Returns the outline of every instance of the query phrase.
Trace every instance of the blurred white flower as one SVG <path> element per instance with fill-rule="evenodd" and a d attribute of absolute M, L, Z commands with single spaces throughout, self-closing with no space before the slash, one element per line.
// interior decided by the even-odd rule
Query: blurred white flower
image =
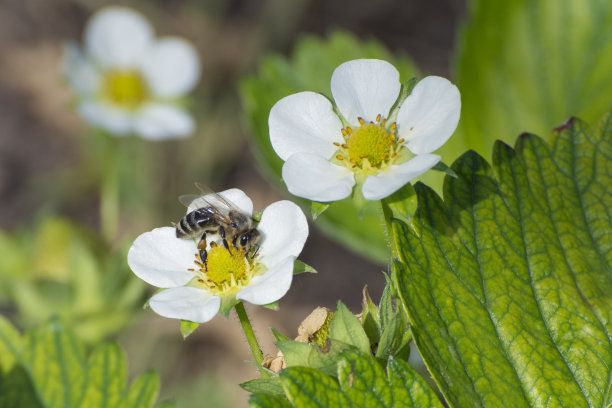
<path fill-rule="evenodd" d="M 366 200 L 377 200 L 387 197 L 412 180 L 433 167 L 441 160 L 440 156 L 431 154 L 448 140 L 456 128 L 460 113 L 460 95 L 457 87 L 442 77 L 429 76 L 417 83 L 409 96 L 397 105 L 401 87 L 398 71 L 388 62 L 370 59 L 362 59 L 342 63 L 333 73 L 330 86 L 336 107 L 324 96 L 313 92 L 302 92 L 288 96 L 278 101 L 271 110 L 269 118 L 270 141 L 275 151 L 285 162 L 282 169 L 282 177 L 291 193 L 314 201 L 325 202 L 340 200 L 350 196 L 356 184 Z"/>
<path fill-rule="evenodd" d="M 147 139 L 157 140 L 190 136 L 194 129 L 194 120 L 179 104 L 181 98 L 195 87 L 200 77 L 200 62 L 195 48 L 184 39 L 173 37 L 155 38 L 152 26 L 141 14 L 128 8 L 115 6 L 102 9 L 92 16 L 85 27 L 83 52 L 76 44 L 67 44 L 63 70 L 67 81 L 78 97 L 77 111 L 89 123 L 116 135 L 137 134 Z"/>
<path fill-rule="evenodd" d="M 207 235 L 208 249 L 205 265 L 201 262 L 197 245 L 198 240 L 177 238 L 175 228 L 163 227 L 140 235 L 129 250 L 128 263 L 137 276 L 153 286 L 167 289 L 160 291 L 150 299 L 149 304 L 154 311 L 162 316 L 202 323 L 209 321 L 219 312 L 223 305 L 232 305 L 237 300 L 244 300 L 257 305 L 266 305 L 274 302 L 286 294 L 292 282 L 294 261 L 301 251 L 308 235 L 308 224 L 305 216 L 299 207 L 290 201 L 278 201 L 268 206 L 263 212 L 257 229 L 261 235 L 258 251 L 254 257 L 236 249 L 229 243 L 229 250 L 224 247 L 220 238 L 211 241 L 211 235 Z M 248 215 L 252 213 L 252 201 L 240 189 L 230 189 L 218 194 Z"/>

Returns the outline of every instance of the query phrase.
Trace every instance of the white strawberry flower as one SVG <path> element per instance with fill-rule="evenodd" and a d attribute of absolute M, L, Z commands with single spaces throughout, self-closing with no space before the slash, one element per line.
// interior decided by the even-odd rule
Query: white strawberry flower
<path fill-rule="evenodd" d="M 352 194 L 355 185 L 366 200 L 380 200 L 390 195 L 437 164 L 441 157 L 432 153 L 446 142 L 455 130 L 459 119 L 461 102 L 458 89 L 445 78 L 429 76 L 421 80 L 404 100 L 399 100 L 402 87 L 397 69 L 387 62 L 371 59 L 360 59 L 346 62 L 337 67 L 332 76 L 330 86 L 335 105 L 322 95 L 314 92 L 300 92 L 281 99 L 271 109 L 269 120 L 270 141 L 275 151 L 285 162 L 282 169 L 283 180 L 292 194 L 319 202 L 329 202 L 343 199 Z"/>
<path fill-rule="evenodd" d="M 126 7 L 112 6 L 100 10 L 91 17 L 85 28 L 83 51 L 75 44 L 69 44 L 66 48 L 63 70 L 68 83 L 77 96 L 77 111 L 87 122 L 117 136 L 137 134 L 146 139 L 155 140 L 185 137 L 190 135 L 195 127 L 193 118 L 180 104 L 180 100 L 197 85 L 200 74 L 200 63 L 196 48 L 182 38 L 172 37 L 155 38 L 152 26 L 140 13 Z"/>
<path fill-rule="evenodd" d="M 165 289 L 155 294 L 149 301 L 149 306 L 161 316 L 203 323 L 213 318 L 220 310 L 226 314 L 237 301 L 243 300 L 256 305 L 265 305 L 273 303 L 285 295 L 291 285 L 295 260 L 300 253 L 308 235 L 308 225 L 305 215 L 296 204 L 286 200 L 273 203 L 263 210 L 257 229 L 260 233 L 259 248 L 255 256 L 236 250 L 230 245 L 229 250 L 225 248 L 219 236 L 207 235 L 208 248 L 205 266 L 201 261 L 197 244 L 199 239 L 178 239 L 174 227 L 157 228 L 138 237 L 128 251 L 128 264 L 137 276 L 151 285 Z M 218 194 L 247 214 L 252 215 L 253 205 L 249 197 L 239 189 L 229 189 Z M 200 206 L 194 201 L 188 212 Z M 210 196 L 204 196 L 205 200 L 211 201 Z"/>

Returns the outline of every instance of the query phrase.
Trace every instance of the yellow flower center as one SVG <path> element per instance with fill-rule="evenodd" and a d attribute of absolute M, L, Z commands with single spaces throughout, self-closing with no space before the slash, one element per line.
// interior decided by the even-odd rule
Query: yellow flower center
<path fill-rule="evenodd" d="M 348 127 L 342 129 L 342 133 L 345 139 L 345 144 L 333 143 L 340 148 L 335 158 L 339 164 L 342 163 L 354 170 L 363 170 L 367 173 L 373 168 L 379 169 L 386 165 L 395 158 L 402 148 L 403 139 L 397 140 L 395 122 L 388 126 L 385 119 L 378 115 L 375 122 L 370 122 L 366 123 L 362 118 L 359 118 L 360 126 L 355 129 Z"/>
<path fill-rule="evenodd" d="M 103 87 L 103 95 L 114 104 L 122 106 L 129 109 L 135 109 L 147 99 L 149 95 L 148 87 L 143 77 L 139 72 L 132 70 L 111 70 L 105 75 Z"/>
<path fill-rule="evenodd" d="M 390 134 L 382 127 L 378 124 L 372 123 L 366 123 L 350 134 L 346 141 L 347 148 L 350 161 L 362 167 L 363 159 L 368 159 L 371 166 L 377 167 L 384 161 L 388 161 L 390 154 L 390 150 L 393 140 Z"/>
<path fill-rule="evenodd" d="M 214 245 L 207 251 L 206 264 L 196 261 L 199 271 L 198 286 L 205 288 L 214 295 L 220 296 L 235 293 L 248 284 L 254 275 L 254 267 L 248 260 L 247 254 L 230 245 L 228 250 L 222 245 Z"/>

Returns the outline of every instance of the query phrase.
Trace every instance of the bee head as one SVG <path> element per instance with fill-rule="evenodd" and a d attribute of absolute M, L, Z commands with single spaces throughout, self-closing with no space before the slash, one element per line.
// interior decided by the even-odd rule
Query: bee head
<path fill-rule="evenodd" d="M 236 237 L 236 241 L 238 241 L 233 244 L 238 248 L 245 250 L 250 251 L 251 248 L 259 241 L 260 235 L 259 231 L 257 229 L 253 229 L 237 236 Z"/>

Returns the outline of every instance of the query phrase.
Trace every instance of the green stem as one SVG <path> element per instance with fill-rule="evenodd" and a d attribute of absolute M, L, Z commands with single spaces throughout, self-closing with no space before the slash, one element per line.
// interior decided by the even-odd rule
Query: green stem
<path fill-rule="evenodd" d="M 251 349 L 254 358 L 257 365 L 261 366 L 264 358 L 263 354 L 259 345 L 246 311 L 242 302 L 240 302 L 235 305 L 235 309 L 237 313 L 248 343 Z"/>
<path fill-rule="evenodd" d="M 117 157 L 117 142 L 112 136 L 106 135 L 101 135 L 107 139 L 103 141 L 105 149 L 102 168 L 100 198 L 100 224 L 101 232 L 106 242 L 110 244 L 116 239 L 118 230 L 120 209 L 119 208 L 119 157 Z"/>

